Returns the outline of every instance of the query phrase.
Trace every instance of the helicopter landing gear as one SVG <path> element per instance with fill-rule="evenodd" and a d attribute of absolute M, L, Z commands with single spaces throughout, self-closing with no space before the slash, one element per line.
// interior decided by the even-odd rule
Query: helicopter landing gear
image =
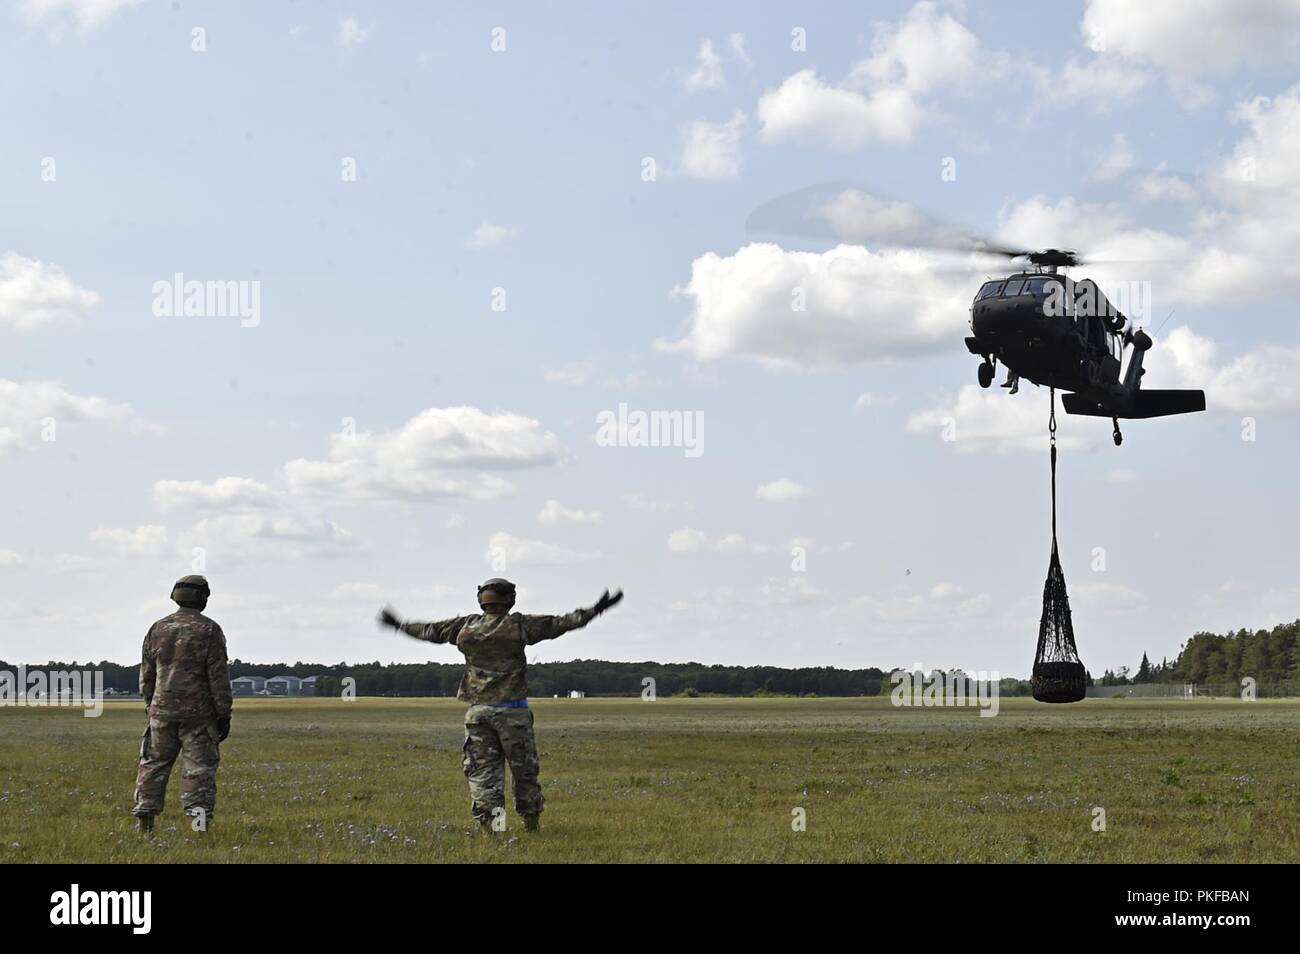
<path fill-rule="evenodd" d="M 986 360 L 978 366 L 978 380 L 981 388 L 987 389 L 991 384 L 993 380 L 995 372 L 994 366 L 990 361 Z"/>
<path fill-rule="evenodd" d="M 1120 430 L 1117 418 L 1112 418 L 1114 428 L 1113 433 L 1113 441 L 1116 446 L 1120 446 L 1123 440 L 1123 436 Z"/>

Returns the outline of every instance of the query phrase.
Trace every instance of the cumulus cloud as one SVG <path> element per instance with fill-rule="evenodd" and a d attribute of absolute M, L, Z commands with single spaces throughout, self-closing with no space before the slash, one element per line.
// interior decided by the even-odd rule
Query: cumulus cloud
<path fill-rule="evenodd" d="M 933 2 L 916 3 L 897 25 L 884 25 L 875 35 L 871 55 L 854 66 L 841 85 L 822 80 L 813 69 L 803 69 L 786 78 L 776 89 L 766 91 L 759 100 L 760 138 L 767 143 L 791 141 L 842 151 L 854 151 L 873 141 L 899 145 L 911 141 L 922 124 L 938 112 L 921 98 L 944 87 L 958 88 L 999 71 L 1002 58 L 982 49 L 974 34 Z"/>
<path fill-rule="evenodd" d="M 696 65 L 686 76 L 683 82 L 684 88 L 689 92 L 697 92 L 719 88 L 724 85 L 725 80 L 721 58 L 716 52 L 711 39 L 704 39 L 697 52 Z"/>
<path fill-rule="evenodd" d="M 756 498 L 764 502 L 777 503 L 788 502 L 804 498 L 808 492 L 806 488 L 793 480 L 786 478 L 781 478 L 758 486 L 755 492 Z"/>
<path fill-rule="evenodd" d="M 180 549 L 185 552 L 197 546 L 204 548 L 210 561 L 249 560 L 282 561 L 350 555 L 359 549 L 359 544 L 352 533 L 332 521 L 310 516 L 287 514 L 268 515 L 256 514 L 231 514 L 202 519 L 182 538 Z"/>
<path fill-rule="evenodd" d="M 508 412 L 488 413 L 474 407 L 428 408 L 397 430 L 377 433 L 332 434 L 327 461 L 296 459 L 283 467 L 284 479 L 292 493 L 352 499 L 431 499 L 455 497 L 495 499 L 514 491 L 513 485 L 498 476 L 482 473 L 463 477 L 448 472 L 470 469 L 495 470 L 557 465 L 567 458 L 558 438 L 533 419 Z"/>
<path fill-rule="evenodd" d="M 510 565 L 557 566 L 593 561 L 601 557 L 600 552 L 575 550 L 536 540 L 517 537 L 505 531 L 498 531 L 488 540 L 488 548 L 484 555 L 485 561 L 494 566 Z"/>
<path fill-rule="evenodd" d="M 1300 55 L 1300 6 L 1292 0 L 1167 0 L 1159 3 L 1133 3 L 1128 0 L 1089 0 L 1079 27 L 1082 35 L 1093 48 L 1104 45 L 1104 51 L 1151 64 L 1176 75 L 1200 73 L 1222 73 L 1241 66 L 1260 67 L 1293 64 Z"/>
<path fill-rule="evenodd" d="M 367 40 L 371 31 L 371 27 L 363 27 L 355 17 L 348 17 L 340 20 L 337 36 L 337 42 L 339 46 L 348 49 L 355 48 Z"/>
<path fill-rule="evenodd" d="M 951 443 L 958 452 L 966 453 L 991 450 L 1001 452 L 1020 450 L 1042 451 L 1047 445 L 1046 419 L 1048 410 L 1047 394 L 1034 392 L 1012 396 L 1001 390 L 987 391 L 975 385 L 968 385 L 961 388 L 955 397 L 942 400 L 933 407 L 912 414 L 904 425 L 908 432 L 928 436 Z M 1058 443 L 1063 449 L 1084 446 L 1086 442 L 1066 425 L 1058 407 Z"/>
<path fill-rule="evenodd" d="M 750 553 L 765 553 L 770 549 L 768 546 L 751 542 L 741 535 L 732 533 L 717 537 L 712 537 L 687 525 L 672 532 L 668 540 L 668 549 L 674 553 L 714 552 L 725 555 L 736 555 Z"/>
<path fill-rule="evenodd" d="M 1134 163 L 1134 155 L 1124 134 L 1116 133 L 1112 138 L 1111 144 L 1107 151 L 1102 154 L 1094 166 L 1091 174 L 1093 178 L 1103 181 L 1111 181 L 1121 176 L 1130 170 Z"/>
<path fill-rule="evenodd" d="M 168 533 L 166 527 L 155 525 L 144 525 L 132 529 L 99 527 L 89 534 L 90 541 L 107 545 L 119 556 L 128 557 L 160 557 L 168 551 Z"/>
<path fill-rule="evenodd" d="M 58 266 L 8 252 L 0 255 L 0 325 L 9 325 L 19 330 L 29 330 L 46 324 L 81 317 L 100 302 L 99 294 L 80 287 Z"/>
<path fill-rule="evenodd" d="M 74 395 L 55 382 L 18 382 L 0 379 L 0 456 L 8 450 L 22 449 L 40 443 L 43 437 L 57 439 L 58 431 L 65 423 L 90 422 L 131 422 L 138 426 L 148 426 L 133 418 L 127 405 L 114 404 L 100 397 Z"/>
<path fill-rule="evenodd" d="M 185 509 L 230 510 L 257 510 L 277 505 L 281 497 L 271 487 L 258 481 L 242 477 L 225 477 L 206 484 L 201 481 L 160 480 L 154 484 L 153 493 L 156 507 L 163 512 Z"/>
<path fill-rule="evenodd" d="M 681 167 L 684 174 L 693 178 L 711 180 L 727 180 L 737 178 L 741 169 L 740 142 L 748 121 L 743 112 L 737 110 L 732 119 L 726 122 L 714 123 L 700 120 L 689 123 L 681 129 L 682 148 Z"/>
<path fill-rule="evenodd" d="M 952 315 L 965 313 L 972 293 L 971 278 L 949 271 L 937 271 L 938 257 L 916 251 L 874 251 L 844 244 L 824 253 L 788 251 L 770 243 L 753 243 L 727 257 L 709 252 L 693 261 L 691 280 L 675 291 L 693 305 L 687 331 L 679 341 L 661 346 L 670 350 L 684 350 L 700 361 L 739 356 L 779 368 L 827 368 L 933 352 L 953 342 Z"/>
<path fill-rule="evenodd" d="M 80 32 L 88 32 L 104 24 L 119 11 L 139 6 L 145 0 L 22 0 L 20 9 L 29 22 L 51 26 L 56 32 L 61 32 L 62 27 L 68 23 L 74 24 Z"/>
<path fill-rule="evenodd" d="M 494 247 L 517 238 L 521 233 L 520 229 L 513 227 L 497 225 L 483 221 L 475 230 L 472 236 L 466 243 L 467 247 L 478 249 Z"/>
<path fill-rule="evenodd" d="M 1218 362 L 1218 347 L 1211 339 L 1198 335 L 1183 325 L 1174 329 L 1159 343 L 1170 359 L 1143 381 L 1150 386 L 1194 387 L 1205 390 L 1208 410 L 1222 409 L 1235 413 L 1251 414 L 1300 412 L 1300 347 L 1260 345 L 1225 363 Z"/>
<path fill-rule="evenodd" d="M 538 516 L 539 522 L 546 524 L 553 524 L 565 521 L 587 524 L 600 524 L 605 517 L 601 511 L 587 511 L 565 507 L 556 500 L 550 499 L 544 505 Z"/>

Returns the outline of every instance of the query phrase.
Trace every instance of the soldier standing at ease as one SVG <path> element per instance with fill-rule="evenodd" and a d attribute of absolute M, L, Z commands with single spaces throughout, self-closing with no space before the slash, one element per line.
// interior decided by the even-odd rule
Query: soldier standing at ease
<path fill-rule="evenodd" d="M 187 815 L 201 820 L 196 827 L 204 831 L 215 810 L 219 745 L 230 733 L 232 702 L 225 637 L 220 626 L 202 613 L 210 595 L 209 584 L 203 576 L 185 576 L 175 584 L 170 598 L 178 604 L 178 611 L 152 624 L 144 640 L 139 689 L 148 707 L 149 725 L 142 740 L 133 813 L 142 832 L 152 831 L 155 816 L 163 810 L 166 786 L 178 754 L 182 758 L 182 805 Z"/>
<path fill-rule="evenodd" d="M 595 605 L 560 616 L 511 613 L 517 595 L 514 583 L 495 577 L 478 588 L 478 601 L 484 613 L 431 622 L 402 621 L 389 606 L 382 609 L 377 621 L 426 642 L 454 644 L 466 657 L 466 667 L 456 698 L 470 704 L 465 717 L 464 770 L 469 782 L 473 816 L 485 830 L 491 830 L 495 818 L 504 813 L 505 762 L 510 764 L 516 808 L 528 831 L 537 831 L 544 800 L 538 780 L 540 765 L 533 731 L 533 715 L 527 704 L 526 647 L 582 627 L 624 598 L 621 590 L 611 596 L 607 589 Z"/>

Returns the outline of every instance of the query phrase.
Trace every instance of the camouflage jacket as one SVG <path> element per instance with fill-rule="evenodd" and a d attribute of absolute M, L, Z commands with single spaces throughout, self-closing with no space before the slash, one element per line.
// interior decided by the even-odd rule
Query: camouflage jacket
<path fill-rule="evenodd" d="M 402 631 L 416 638 L 435 643 L 453 643 L 465 656 L 467 665 L 456 698 L 471 704 L 492 704 L 523 699 L 528 696 L 525 647 L 587 625 L 595 614 L 591 609 L 580 608 L 566 615 L 477 614 L 433 622 L 408 621 L 401 626 Z"/>
<path fill-rule="evenodd" d="M 231 715 L 232 701 L 225 637 L 221 627 L 196 609 L 182 607 L 177 612 L 154 623 L 144 639 L 139 689 L 149 708 L 150 717 L 168 721 L 189 722 L 208 722 Z"/>

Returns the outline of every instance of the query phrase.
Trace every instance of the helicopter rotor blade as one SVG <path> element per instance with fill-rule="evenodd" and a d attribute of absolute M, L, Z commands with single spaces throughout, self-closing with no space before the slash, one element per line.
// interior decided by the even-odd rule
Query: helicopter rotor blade
<path fill-rule="evenodd" d="M 1010 248 L 961 227 L 943 222 L 906 202 L 879 197 L 850 182 L 836 181 L 815 185 L 780 196 L 758 207 L 746 220 L 745 231 L 749 235 L 771 234 L 845 242 L 882 247 L 903 247 L 988 255 L 1010 259 L 1029 256 L 1029 250 Z"/>

